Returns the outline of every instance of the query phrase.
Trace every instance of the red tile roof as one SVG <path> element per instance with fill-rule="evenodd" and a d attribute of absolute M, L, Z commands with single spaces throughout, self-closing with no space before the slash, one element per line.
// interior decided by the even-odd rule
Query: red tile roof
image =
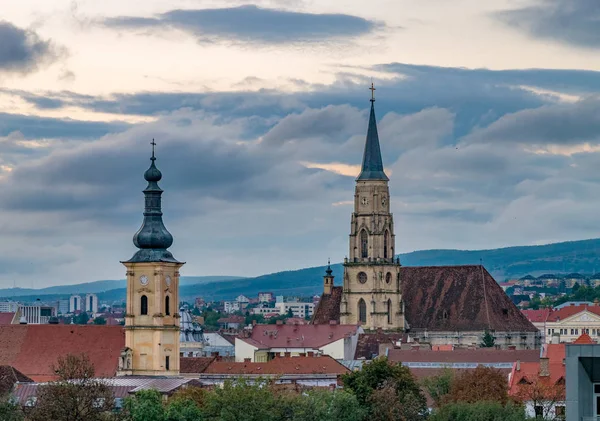
<path fill-rule="evenodd" d="M 597 343 L 586 333 L 584 333 L 578 337 L 573 343 L 576 344 L 593 344 Z"/>
<path fill-rule="evenodd" d="M 379 355 L 380 351 L 380 346 L 383 344 L 393 347 L 397 341 L 405 339 L 406 334 L 395 332 L 386 332 L 379 331 L 375 332 L 371 332 L 360 334 L 358 340 L 354 358 L 357 359 L 361 359 L 370 360 Z"/>
<path fill-rule="evenodd" d="M 192 374 L 203 373 L 206 369 L 217 357 L 180 357 L 180 373 L 185 374 Z"/>
<path fill-rule="evenodd" d="M 509 393 L 512 396 L 519 396 L 522 387 L 535 382 L 552 386 L 557 386 L 564 394 L 564 385 L 566 370 L 563 361 L 565 357 L 566 350 L 565 343 L 553 344 L 546 345 L 544 356 L 548 359 L 548 366 L 549 376 L 540 376 L 540 362 L 524 362 L 514 363 L 510 378 Z"/>
<path fill-rule="evenodd" d="M 204 372 L 206 374 L 256 375 L 284 375 L 331 374 L 340 375 L 350 372 L 347 368 L 329 356 L 320 356 L 316 357 L 291 357 L 275 358 L 265 363 L 238 362 L 214 361 L 208 366 Z"/>
<path fill-rule="evenodd" d="M 16 383 L 30 383 L 34 381 L 22 373 L 10 366 L 2 365 L 0 368 L 0 396 L 4 396 L 12 391 Z"/>
<path fill-rule="evenodd" d="M 545 322 L 552 311 L 552 309 L 544 308 L 546 309 L 531 310 L 533 309 L 525 310 L 521 310 L 522 312 L 527 318 L 530 322 L 534 323 L 538 323 Z"/>
<path fill-rule="evenodd" d="M 359 327 L 356 325 L 324 325 L 257 325 L 253 327 L 250 338 L 237 338 L 252 344 L 260 349 L 279 348 L 308 348 L 317 349 L 325 345 L 350 336 L 357 334 Z"/>
<path fill-rule="evenodd" d="M 432 351 L 452 351 L 454 350 L 454 346 L 452 345 L 433 345 L 432 347 Z"/>
<path fill-rule="evenodd" d="M 218 324 L 233 323 L 244 324 L 245 320 L 246 319 L 242 316 L 238 315 L 232 315 L 230 316 L 218 319 Z"/>
<path fill-rule="evenodd" d="M 15 314 L 14 312 L 1 312 L 0 315 L 0 325 L 9 325 L 11 324 Z"/>
<path fill-rule="evenodd" d="M 125 345 L 125 336 L 123 328 L 119 326 L 94 326 L 62 325 L 20 325 L 0 326 L 0 365 L 11 365 L 24 374 L 36 381 L 48 381 L 57 378 L 51 368 L 56 362 L 59 356 L 85 353 L 94 365 L 98 377 L 114 376 L 117 369 L 120 352 Z"/>
<path fill-rule="evenodd" d="M 547 322 L 556 322 L 570 317 L 582 312 L 587 311 L 595 314 L 600 316 L 600 306 L 594 305 L 571 305 L 563 307 L 557 310 L 552 311 L 549 315 Z"/>

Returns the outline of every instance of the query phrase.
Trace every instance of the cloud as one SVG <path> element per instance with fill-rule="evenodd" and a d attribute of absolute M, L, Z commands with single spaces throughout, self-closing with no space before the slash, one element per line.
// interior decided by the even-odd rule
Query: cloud
<path fill-rule="evenodd" d="M 6 21 L 0 21 L 0 72 L 29 73 L 37 70 L 39 66 L 50 63 L 56 60 L 58 56 L 57 51 L 48 40 L 42 40 L 36 32 L 19 28 Z"/>
<path fill-rule="evenodd" d="M 240 7 L 193 10 L 173 10 L 153 18 L 133 17 L 117 17 L 105 19 L 104 24 L 110 27 L 132 29 L 141 29 L 153 31 L 166 28 L 178 29 L 192 34 L 201 41 L 216 40 L 235 40 L 241 42 L 276 44 L 295 42 L 320 42 L 336 39 L 346 39 L 369 34 L 382 25 L 360 17 L 343 14 L 315 14 L 264 8 L 253 5 L 245 5 Z"/>
<path fill-rule="evenodd" d="M 596 49 L 600 48 L 600 32 L 599 28 L 600 16 L 600 6 L 596 0 L 544 0 L 535 5 L 509 11 L 498 12 L 494 15 L 502 21 L 511 26 L 527 33 L 537 38 L 549 39 L 574 46 Z"/>

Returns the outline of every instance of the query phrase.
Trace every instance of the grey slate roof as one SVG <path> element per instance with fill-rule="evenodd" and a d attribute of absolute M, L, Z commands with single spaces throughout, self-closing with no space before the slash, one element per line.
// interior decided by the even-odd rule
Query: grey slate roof
<path fill-rule="evenodd" d="M 377 126 L 374 108 L 374 100 L 371 100 L 371 106 L 369 123 L 365 146 L 363 158 L 363 162 L 361 172 L 356 180 L 358 181 L 373 180 L 379 180 L 388 181 L 388 178 L 384 172 L 378 135 Z"/>

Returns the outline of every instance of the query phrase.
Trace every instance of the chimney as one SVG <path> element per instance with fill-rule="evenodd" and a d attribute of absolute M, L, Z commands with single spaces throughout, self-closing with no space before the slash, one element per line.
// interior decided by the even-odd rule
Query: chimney
<path fill-rule="evenodd" d="M 521 361 L 518 359 L 516 362 L 516 371 L 520 371 L 521 367 Z"/>
<path fill-rule="evenodd" d="M 541 358 L 540 359 L 540 365 L 539 376 L 542 377 L 546 377 L 550 376 L 549 369 L 549 359 L 545 357 Z"/>

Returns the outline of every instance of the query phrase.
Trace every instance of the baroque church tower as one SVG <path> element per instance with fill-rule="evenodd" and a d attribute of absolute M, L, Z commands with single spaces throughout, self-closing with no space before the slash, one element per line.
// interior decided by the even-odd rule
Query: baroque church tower
<path fill-rule="evenodd" d="M 162 222 L 161 199 L 162 191 L 158 185 L 162 175 L 155 165 L 154 140 L 150 168 L 145 172 L 144 177 L 148 184 L 144 191 L 145 199 L 144 219 L 141 227 L 133 238 L 134 245 L 139 249 L 131 259 L 121 263 L 126 267 L 127 287 L 125 335 L 126 346 L 121 355 L 119 366 L 119 375 L 179 375 L 180 359 L 179 330 L 179 315 L 177 311 L 179 300 L 179 269 L 185 264 L 176 260 L 167 249 L 173 244 L 173 238 Z"/>
<path fill-rule="evenodd" d="M 365 329 L 404 330 L 404 307 L 402 296 L 399 259 L 395 259 L 395 240 L 393 216 L 390 211 L 389 180 L 384 172 L 379 142 L 374 106 L 375 99 L 372 95 L 369 122 L 361 172 L 356 180 L 354 203 L 349 240 L 349 258 L 345 258 L 344 267 L 343 292 L 340 311 L 340 324 L 354 324 L 361 323 Z M 376 90 L 372 85 L 371 90 Z"/>

